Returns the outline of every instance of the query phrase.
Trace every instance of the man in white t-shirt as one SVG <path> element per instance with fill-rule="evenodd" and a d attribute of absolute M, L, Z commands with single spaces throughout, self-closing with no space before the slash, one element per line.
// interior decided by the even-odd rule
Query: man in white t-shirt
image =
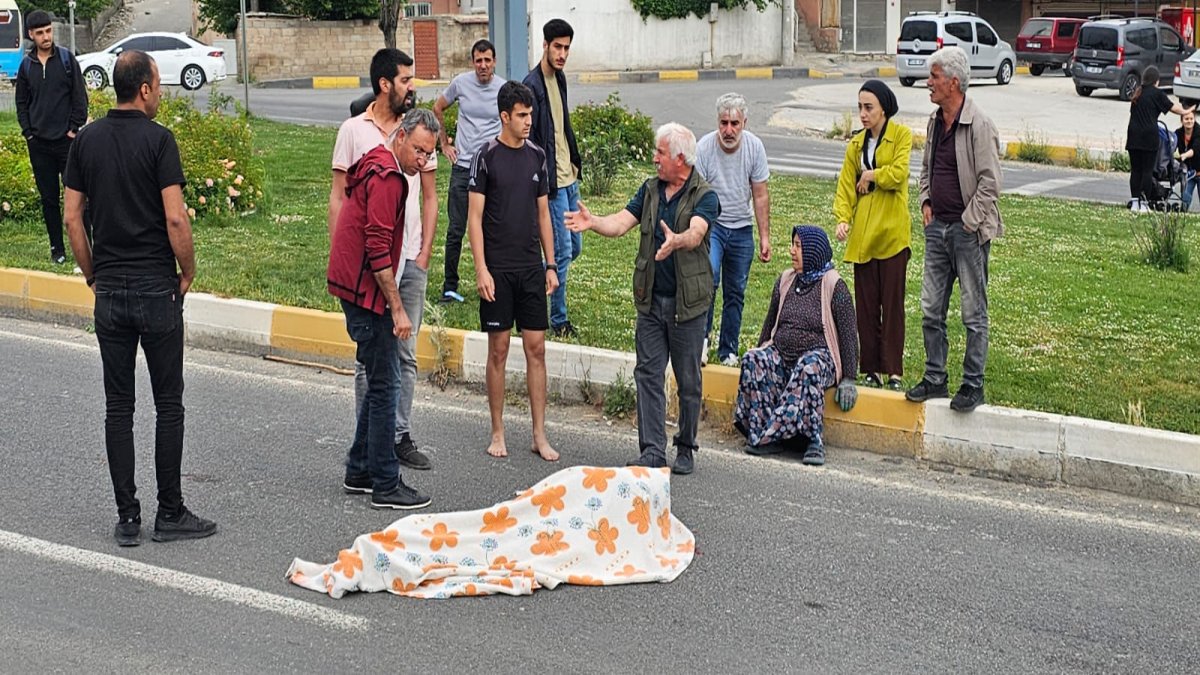
<path fill-rule="evenodd" d="M 698 142 L 696 168 L 717 194 L 720 202 L 720 215 L 711 229 L 710 257 L 714 281 L 714 295 L 724 280 L 723 301 L 717 354 L 720 364 L 737 367 L 739 361 L 739 341 L 745 290 L 755 251 L 752 223 L 756 222 L 759 234 L 757 257 L 764 264 L 771 259 L 768 180 L 769 170 L 764 146 L 758 137 L 745 129 L 747 118 L 747 103 L 741 95 L 729 92 L 717 99 L 718 129 L 707 134 Z M 712 333 L 714 309 L 709 307 L 706 336 Z M 708 359 L 708 341 L 706 337 L 702 359 Z"/>
<path fill-rule="evenodd" d="M 433 112 L 441 124 L 440 147 L 452 164 L 447 200 L 448 227 L 445 245 L 443 290 L 440 302 L 463 302 L 463 298 L 458 292 L 458 272 L 463 240 L 467 228 L 469 170 L 475 153 L 482 146 L 499 135 L 501 128 L 498 113 L 498 93 L 505 80 L 495 74 L 495 49 L 492 42 L 481 38 L 472 47 L 473 72 L 463 73 L 455 77 L 435 101 Z M 445 110 L 457 102 L 459 106 L 455 138 L 449 138 L 444 118 Z"/>
<path fill-rule="evenodd" d="M 409 195 L 406 203 L 401 268 L 397 275 L 397 284 L 402 303 L 412 324 L 411 337 L 399 341 L 398 352 L 400 371 L 396 416 L 395 451 L 400 462 L 411 469 L 431 469 L 430 459 L 418 450 L 411 437 L 410 417 L 417 373 L 416 342 L 423 315 L 427 278 L 437 220 L 436 168 L 438 159 L 435 155 L 430 157 L 418 176 L 405 176 L 409 182 Z M 375 99 L 363 113 L 345 121 L 339 129 L 332 159 L 332 186 L 329 203 L 328 222 L 331 241 L 346 191 L 347 171 L 366 153 L 387 141 L 389 136 L 400 124 L 403 114 L 414 105 L 412 59 L 402 51 L 386 48 L 377 51 L 371 62 L 370 73 Z M 365 367 L 356 362 L 355 385 L 356 419 L 361 412 L 367 387 Z"/>

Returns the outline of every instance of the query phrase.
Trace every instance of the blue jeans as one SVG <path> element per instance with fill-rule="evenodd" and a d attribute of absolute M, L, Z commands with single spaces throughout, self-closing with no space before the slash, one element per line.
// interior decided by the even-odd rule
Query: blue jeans
<path fill-rule="evenodd" d="M 1183 183 L 1182 200 L 1182 211 L 1189 211 L 1192 200 L 1193 191 L 1200 191 L 1200 172 L 1190 173 Z"/>
<path fill-rule="evenodd" d="M 744 294 L 755 252 L 752 227 L 728 228 L 715 223 L 710 231 L 710 257 L 714 280 L 714 297 L 724 277 L 723 305 L 718 346 L 718 358 L 723 359 L 729 355 L 737 356 L 739 351 L 739 339 L 744 303 Z M 715 305 L 707 314 L 706 334 L 711 333 L 714 319 Z"/>
<path fill-rule="evenodd" d="M 550 298 L 550 324 L 552 328 L 563 326 L 568 323 L 566 294 L 568 270 L 571 262 L 580 255 L 582 248 L 582 233 L 571 233 L 565 226 L 565 212 L 578 210 L 579 193 L 578 180 L 569 186 L 559 187 L 554 198 L 548 200 L 553 233 L 555 260 L 559 285 Z"/>
<path fill-rule="evenodd" d="M 177 514 L 184 508 L 181 493 L 181 463 L 184 429 L 183 382 L 183 354 L 184 350 L 183 299 L 179 291 L 179 279 L 174 276 L 110 276 L 97 277 L 95 287 L 94 324 L 101 357 L 106 405 L 105 440 L 109 469 L 120 518 L 140 517 L 140 504 L 136 497 L 134 433 L 136 352 L 140 341 L 148 368 L 156 413 L 155 430 L 155 467 L 158 491 L 158 512 L 168 516 Z"/>
<path fill-rule="evenodd" d="M 393 333 L 393 322 L 389 310 L 380 315 L 346 301 L 341 300 L 348 333 L 357 346 L 356 359 L 365 369 L 368 386 L 364 404 L 358 414 L 355 435 L 346 459 L 346 474 L 351 477 L 369 474 L 375 493 L 388 493 L 397 486 L 399 478 L 399 463 L 394 451 L 395 415 L 399 386 L 398 342 Z"/>
<path fill-rule="evenodd" d="M 701 350 L 704 337 L 704 316 L 699 316 L 682 323 L 675 321 L 675 298 L 653 295 L 649 312 L 638 314 L 635 329 L 636 361 L 634 372 L 640 452 L 666 460 L 666 418 L 665 371 L 669 359 L 676 379 L 679 406 L 678 431 L 673 440 L 675 446 L 696 450 L 696 439 L 702 402 Z"/>
<path fill-rule="evenodd" d="M 397 351 L 400 364 L 397 402 L 395 410 L 396 427 L 395 440 L 398 444 L 402 437 L 411 431 L 410 419 L 417 375 L 417 339 L 422 322 L 428 273 L 417 266 L 414 261 L 408 260 L 404 266 L 398 286 L 401 301 L 414 330 L 408 340 L 397 339 Z M 356 419 L 361 412 L 368 388 L 365 366 L 360 362 L 355 363 L 355 407 Z"/>
<path fill-rule="evenodd" d="M 980 246 L 976 233 L 966 231 L 961 222 L 948 223 L 935 219 L 925 228 L 925 257 L 921 298 L 923 339 L 926 354 L 925 379 L 934 384 L 944 384 L 947 380 L 946 363 L 948 352 L 946 324 L 948 306 L 955 280 L 959 282 L 962 320 L 966 330 L 966 348 L 963 364 L 963 384 L 978 387 L 983 387 L 989 337 L 989 325 L 987 299 L 988 264 L 990 241 Z"/>

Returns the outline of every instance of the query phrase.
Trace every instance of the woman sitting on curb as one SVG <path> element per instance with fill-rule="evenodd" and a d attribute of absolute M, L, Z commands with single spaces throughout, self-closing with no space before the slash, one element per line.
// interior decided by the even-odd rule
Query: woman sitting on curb
<path fill-rule="evenodd" d="M 812 465 L 824 465 L 823 424 L 825 390 L 837 385 L 835 399 L 843 411 L 851 410 L 858 396 L 853 374 L 857 371 L 859 350 L 854 305 L 847 287 L 832 266 L 832 251 L 827 235 L 819 226 L 801 225 L 793 229 L 790 252 L 793 268 L 782 273 L 776 283 L 757 346 L 743 356 L 734 425 L 748 439 L 747 453 L 757 455 L 775 454 L 788 449 L 784 441 L 808 439 L 802 462 Z"/>

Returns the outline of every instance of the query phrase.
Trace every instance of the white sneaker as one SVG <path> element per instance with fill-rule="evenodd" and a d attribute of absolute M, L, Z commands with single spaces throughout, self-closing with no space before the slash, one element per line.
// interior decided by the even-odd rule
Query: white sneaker
<path fill-rule="evenodd" d="M 721 360 L 721 364 L 725 366 L 732 367 L 738 367 L 740 364 L 740 360 L 737 355 L 731 354 Z"/>

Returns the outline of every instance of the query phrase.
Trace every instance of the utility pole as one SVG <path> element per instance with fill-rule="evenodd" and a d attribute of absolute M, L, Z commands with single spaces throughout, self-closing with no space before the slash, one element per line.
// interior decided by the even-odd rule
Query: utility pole
<path fill-rule="evenodd" d="M 497 51 L 497 69 L 506 80 L 521 81 L 529 69 L 529 46 L 527 0 L 488 0 L 489 35 Z"/>
<path fill-rule="evenodd" d="M 72 54 L 77 54 L 76 45 L 75 16 L 76 0 L 69 0 L 68 4 L 70 32 L 70 50 Z"/>
<path fill-rule="evenodd" d="M 241 42 L 241 72 L 244 88 L 244 106 L 248 114 L 250 112 L 249 91 L 249 79 L 250 77 L 246 35 L 248 27 L 247 23 L 246 0 L 240 0 Z"/>

